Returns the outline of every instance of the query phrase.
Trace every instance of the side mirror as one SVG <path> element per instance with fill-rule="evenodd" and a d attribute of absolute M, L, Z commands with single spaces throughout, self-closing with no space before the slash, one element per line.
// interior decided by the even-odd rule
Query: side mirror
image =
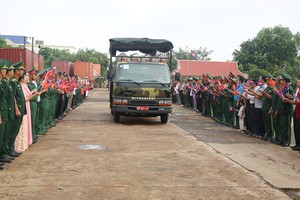
<path fill-rule="evenodd" d="M 180 81 L 180 74 L 181 73 L 177 72 L 175 74 L 175 79 L 176 81 Z"/>
<path fill-rule="evenodd" d="M 107 79 L 110 80 L 111 80 L 113 75 L 112 70 L 108 70 L 107 73 Z"/>

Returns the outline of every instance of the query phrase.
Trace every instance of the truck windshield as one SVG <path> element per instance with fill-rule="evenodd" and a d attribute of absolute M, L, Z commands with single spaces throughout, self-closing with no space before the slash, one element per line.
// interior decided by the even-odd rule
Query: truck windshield
<path fill-rule="evenodd" d="M 122 63 L 117 66 L 115 75 L 116 81 L 140 82 L 151 82 L 170 83 L 170 74 L 168 66 L 163 64 L 139 63 Z"/>

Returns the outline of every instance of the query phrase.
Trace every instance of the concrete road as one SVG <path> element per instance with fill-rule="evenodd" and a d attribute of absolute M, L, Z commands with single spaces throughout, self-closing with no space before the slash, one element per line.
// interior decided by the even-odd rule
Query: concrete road
<path fill-rule="evenodd" d="M 108 95 L 106 89 L 94 89 L 86 101 L 60 122 L 44 136 L 40 137 L 39 142 L 33 145 L 11 164 L 6 165 L 4 170 L 0 171 L 0 199 L 53 199 L 57 200 L 76 199 L 122 199 L 127 200 L 156 199 L 286 199 L 297 198 L 297 189 L 299 189 L 299 154 L 291 151 L 247 136 L 232 129 L 219 125 L 209 118 L 203 117 L 191 111 L 175 105 L 170 124 L 161 124 L 159 118 L 129 118 L 121 117 L 121 124 L 115 124 L 108 108 Z M 283 189 L 293 189 L 292 192 Z"/>

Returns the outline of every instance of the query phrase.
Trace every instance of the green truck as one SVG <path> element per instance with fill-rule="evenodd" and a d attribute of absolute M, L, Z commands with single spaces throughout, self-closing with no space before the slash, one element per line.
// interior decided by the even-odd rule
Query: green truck
<path fill-rule="evenodd" d="M 110 42 L 110 63 L 108 71 L 109 89 L 110 108 L 115 122 L 120 122 L 120 116 L 131 116 L 154 117 L 160 116 L 161 123 L 167 123 L 169 114 L 172 112 L 171 77 L 169 67 L 167 63 L 171 63 L 173 44 L 169 41 L 160 39 L 138 38 L 113 38 L 109 40 Z M 137 54 L 129 56 L 122 52 L 130 52 L 133 51 L 138 51 L 143 55 Z M 180 75 L 176 75 L 176 79 L 178 79 Z"/>

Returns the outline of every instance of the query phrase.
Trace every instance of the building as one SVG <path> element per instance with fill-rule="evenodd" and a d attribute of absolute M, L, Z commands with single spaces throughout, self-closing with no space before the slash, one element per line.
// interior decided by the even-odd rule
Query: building
<path fill-rule="evenodd" d="M 4 39 L 8 45 L 12 46 L 14 48 L 24 48 L 24 47 L 29 50 L 32 50 L 36 53 L 38 53 L 40 47 L 48 47 L 54 49 L 64 50 L 68 50 L 70 53 L 74 54 L 77 52 L 77 48 L 73 46 L 55 45 L 44 44 L 44 41 L 40 40 L 34 40 L 34 37 L 21 36 L 11 35 L 0 35 L 0 37 Z"/>
<path fill-rule="evenodd" d="M 231 71 L 235 76 L 240 75 L 245 77 L 245 74 L 238 70 L 238 66 L 236 62 L 224 62 L 212 61 L 192 60 L 178 60 L 178 65 L 177 70 L 176 68 L 173 72 L 174 75 L 178 71 L 182 77 L 191 76 L 201 76 L 204 74 L 208 74 L 212 76 L 228 76 Z"/>

